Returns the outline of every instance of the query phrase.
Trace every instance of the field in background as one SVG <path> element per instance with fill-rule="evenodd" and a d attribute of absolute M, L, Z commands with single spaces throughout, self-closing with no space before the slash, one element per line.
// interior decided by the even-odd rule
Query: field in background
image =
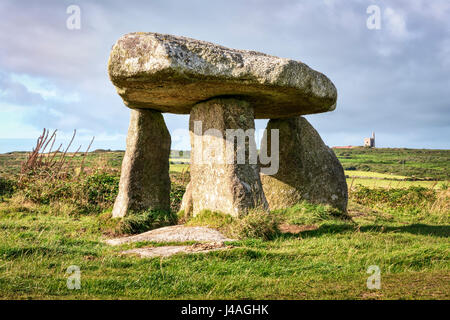
<path fill-rule="evenodd" d="M 450 158 L 450 150 L 359 149 L 335 150 L 345 169 L 350 189 L 349 221 L 334 217 L 326 207 L 307 204 L 300 204 L 288 209 L 270 213 L 280 219 L 280 232 L 267 239 L 251 235 L 230 243 L 232 249 L 224 251 L 148 259 L 120 255 L 121 250 L 147 246 L 161 246 L 157 243 L 140 243 L 111 247 L 103 243 L 103 239 L 122 233 L 142 231 L 134 220 L 117 223 L 111 220 L 111 210 L 117 191 L 123 152 L 90 152 L 84 159 L 85 168 L 81 174 L 77 169 L 85 157 L 69 153 L 68 160 L 73 171 L 64 178 L 50 181 L 31 177 L 18 184 L 18 174 L 26 153 L 0 154 L 0 299 L 55 299 L 121 299 L 409 299 L 450 299 L 450 283 L 449 239 L 450 233 L 450 191 L 448 187 Z M 186 160 L 186 152 L 171 154 L 171 209 L 176 212 L 189 179 L 188 164 L 179 164 Z M 81 268 L 81 290 L 68 290 L 66 268 L 75 264 Z M 366 287 L 368 266 L 377 265 L 381 271 L 381 290 L 371 290 Z M 261 225 L 252 223 L 257 230 Z"/>
<path fill-rule="evenodd" d="M 397 175 L 421 179 L 450 180 L 450 150 L 407 149 L 383 148 L 376 148 L 372 149 L 359 147 L 348 149 L 333 149 L 346 171 L 364 171 L 381 173 L 385 173 L 391 175 Z"/>
<path fill-rule="evenodd" d="M 402 149 L 384 149 L 380 148 L 372 149 L 355 147 L 351 149 L 333 149 L 344 168 L 348 184 L 355 186 L 359 184 L 371 187 L 407 188 L 413 186 L 420 186 L 437 188 L 450 180 L 450 150 Z M 120 171 L 124 151 L 99 152 L 90 152 L 87 156 L 85 162 L 87 167 L 106 166 Z M 20 163 L 26 158 L 26 153 L 21 152 L 0 154 L 0 177 L 6 177 L 16 174 L 20 171 Z M 170 163 L 170 171 L 180 173 L 189 169 L 189 151 L 177 151 L 171 152 Z M 81 162 L 83 158 L 81 153 L 70 159 L 75 162 Z"/>

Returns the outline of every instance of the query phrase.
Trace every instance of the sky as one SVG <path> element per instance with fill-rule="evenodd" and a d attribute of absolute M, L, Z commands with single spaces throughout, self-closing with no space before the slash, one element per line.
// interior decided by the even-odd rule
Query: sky
<path fill-rule="evenodd" d="M 0 9 L 0 153 L 32 149 L 43 128 L 58 129 L 58 141 L 66 144 L 76 128 L 75 148 L 81 145 L 83 151 L 95 135 L 93 149 L 124 149 L 130 114 L 108 78 L 107 63 L 111 47 L 124 34 L 137 31 L 173 34 L 212 42 L 232 48 L 252 50 L 301 61 L 328 76 L 338 89 L 337 109 L 332 112 L 306 116 L 329 146 L 362 145 L 363 139 L 375 131 L 377 147 L 394 147 L 450 149 L 450 0 L 400 0 L 394 1 L 372 0 L 292 0 L 270 1 L 263 0 L 191 1 L 184 0 L 144 1 L 75 1 L 49 0 L 33 1 L 1 0 Z M 163 114 L 172 136 L 172 149 L 189 149 L 188 115 Z M 68 28 L 67 20 L 73 21 L 69 5 L 80 7 L 80 28 Z M 263 129 L 268 120 L 256 120 L 256 129 Z M 379 18 L 373 8 L 374 4 L 380 13 Z"/>

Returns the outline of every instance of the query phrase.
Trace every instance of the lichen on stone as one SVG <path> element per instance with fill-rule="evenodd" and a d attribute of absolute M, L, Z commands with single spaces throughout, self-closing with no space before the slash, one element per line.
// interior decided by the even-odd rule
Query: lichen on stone
<path fill-rule="evenodd" d="M 253 105 L 256 118 L 274 118 L 331 111 L 335 108 L 337 93 L 333 83 L 324 75 L 310 68 L 302 62 L 277 57 L 253 51 L 230 49 L 216 44 L 183 37 L 153 33 L 140 33 L 127 34 L 120 38 L 112 49 L 108 65 L 110 79 L 118 89 L 126 105 L 157 110 L 167 112 L 188 114 L 196 103 L 220 96 L 239 96 Z"/>

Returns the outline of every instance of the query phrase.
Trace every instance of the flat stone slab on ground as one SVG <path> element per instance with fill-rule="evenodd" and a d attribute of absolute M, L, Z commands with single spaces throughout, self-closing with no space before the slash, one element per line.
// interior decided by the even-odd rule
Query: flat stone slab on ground
<path fill-rule="evenodd" d="M 234 241 L 226 237 L 216 230 L 211 228 L 203 227 L 194 227 L 179 225 L 175 225 L 152 230 L 141 234 L 125 237 L 109 239 L 105 241 L 107 244 L 114 245 L 119 245 L 127 243 L 150 241 L 157 242 L 186 242 L 190 241 L 205 242 L 215 242 Z"/>
<path fill-rule="evenodd" d="M 196 244 L 189 246 L 169 246 L 153 247 L 137 248 L 120 252 L 125 255 L 138 255 L 142 258 L 164 257 L 168 257 L 180 253 L 184 253 L 188 254 L 195 253 L 205 253 L 213 251 L 222 250 L 231 248 L 230 246 L 226 246 L 221 242 L 214 242 L 210 243 L 206 243 Z"/>

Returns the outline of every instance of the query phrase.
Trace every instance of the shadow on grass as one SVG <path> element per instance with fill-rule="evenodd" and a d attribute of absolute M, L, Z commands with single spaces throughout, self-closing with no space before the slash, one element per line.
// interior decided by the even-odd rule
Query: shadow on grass
<path fill-rule="evenodd" d="M 397 232 L 408 233 L 416 235 L 426 235 L 446 238 L 450 237 L 450 225 L 437 225 L 415 224 L 411 224 L 413 225 L 395 227 L 393 226 L 388 226 L 384 227 L 384 232 Z"/>
<path fill-rule="evenodd" d="M 437 225 L 417 224 L 413 224 L 405 226 L 394 226 L 372 225 L 359 226 L 355 224 L 344 223 L 338 224 L 327 224 L 327 223 L 314 230 L 309 230 L 301 232 L 298 234 L 292 234 L 286 233 L 279 236 L 285 239 L 297 237 L 300 235 L 302 238 L 317 237 L 325 235 L 340 234 L 350 232 L 362 232 L 399 233 L 407 233 L 417 235 L 433 236 L 436 237 L 446 238 L 450 237 L 450 225 Z"/>
<path fill-rule="evenodd" d="M 36 246 L 27 246 L 25 247 L 0 247 L 0 257 L 6 259 L 14 259 L 26 257 L 31 256 L 38 256 L 47 257 L 65 255 L 69 254 L 75 256 L 90 255 L 96 257 L 98 256 L 98 252 L 94 250 L 67 247 L 67 246 L 54 247 Z"/>

